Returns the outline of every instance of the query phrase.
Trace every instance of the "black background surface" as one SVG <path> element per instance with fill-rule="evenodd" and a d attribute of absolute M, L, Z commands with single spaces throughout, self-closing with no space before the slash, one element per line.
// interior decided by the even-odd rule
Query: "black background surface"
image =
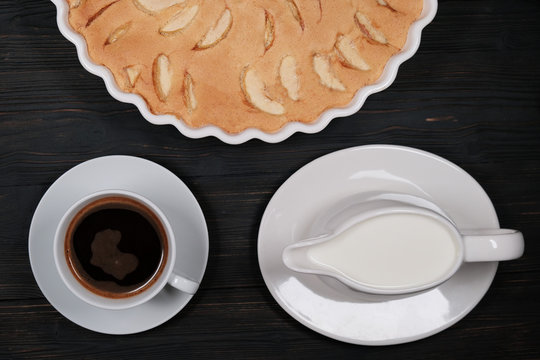
<path fill-rule="evenodd" d="M 540 303 L 540 70 L 540 3 L 536 1 L 475 0 L 471 1 L 441 0 L 435 20 L 425 29 L 418 54 L 402 65 L 395 83 L 385 91 L 371 96 L 355 116 L 333 120 L 320 134 L 296 134 L 280 144 L 268 144 L 257 140 L 236 146 L 227 145 L 214 138 L 188 139 L 170 126 L 154 126 L 144 120 L 134 106 L 118 102 L 108 94 L 101 79 L 85 71 L 78 61 L 74 46 L 61 36 L 56 24 L 54 4 L 46 0 L 2 0 L 0 10 L 0 358 L 130 359 L 135 358 L 293 358 L 456 359 L 461 358 L 540 359 Z M 381 143 L 411 146 L 440 155 L 468 171 L 484 188 L 494 203 L 502 227 L 521 229 L 526 238 L 526 253 L 520 260 L 501 264 L 491 289 L 477 307 L 459 323 L 433 337 L 407 344 L 384 347 L 371 347 L 346 344 L 325 337 L 299 324 L 277 305 L 263 283 L 256 256 L 258 226 L 266 205 L 279 186 L 297 169 L 320 156 L 348 147 Z M 163 325 L 138 335 L 112 336 L 91 332 L 65 319 L 44 298 L 33 277 L 28 258 L 28 232 L 34 209 L 47 188 L 64 172 L 87 159 L 112 154 L 141 156 L 168 168 L 187 184 L 199 201 L 207 219 L 210 236 L 209 264 L 199 292 L 182 312 Z"/>

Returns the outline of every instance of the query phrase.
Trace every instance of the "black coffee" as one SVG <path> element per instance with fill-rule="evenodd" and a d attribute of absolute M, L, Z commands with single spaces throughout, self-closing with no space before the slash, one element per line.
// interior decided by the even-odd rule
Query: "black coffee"
<path fill-rule="evenodd" d="M 162 224 L 154 213 L 144 205 L 129 198 L 117 196 L 100 199 L 86 206 L 73 219 L 66 234 L 65 251 L 67 260 L 73 273 L 80 283 L 88 289 L 99 295 L 114 298 L 126 297 L 136 295 L 150 287 L 161 272 L 163 268 L 167 253 L 167 244 L 165 231 Z"/>

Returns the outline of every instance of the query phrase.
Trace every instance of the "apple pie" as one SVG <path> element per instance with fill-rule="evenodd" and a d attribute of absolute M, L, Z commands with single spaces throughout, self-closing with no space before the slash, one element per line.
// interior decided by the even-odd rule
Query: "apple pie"
<path fill-rule="evenodd" d="M 380 76 L 388 60 L 404 46 L 410 25 L 421 15 L 423 0 L 182 0 L 67 0 L 69 4 L 69 22 L 72 28 L 84 37 L 90 58 L 97 64 L 103 65 L 111 71 L 119 88 L 124 91 L 141 95 L 153 114 L 172 114 L 192 128 L 214 125 L 233 135 L 251 127 L 273 133 L 290 122 L 313 123 L 325 110 L 347 105 L 359 89 L 376 81 Z"/>

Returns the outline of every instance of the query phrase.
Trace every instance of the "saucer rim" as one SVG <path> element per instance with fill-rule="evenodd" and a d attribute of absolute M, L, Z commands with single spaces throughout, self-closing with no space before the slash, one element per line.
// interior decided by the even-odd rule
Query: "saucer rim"
<path fill-rule="evenodd" d="M 158 295 L 147 302 L 131 308 L 114 310 L 98 308 L 87 303 L 73 295 L 71 304 L 67 304 L 67 299 L 51 293 L 55 286 L 54 282 L 60 281 L 62 291 L 71 296 L 70 290 L 62 282 L 54 264 L 41 264 L 36 259 L 35 250 L 37 240 L 36 227 L 46 219 L 40 219 L 44 214 L 47 208 L 53 207 L 52 202 L 55 197 L 62 196 L 58 191 L 69 185 L 70 178 L 74 176 L 80 171 L 85 172 L 92 166 L 103 166 L 111 161 L 118 163 L 118 169 L 125 170 L 121 175 L 128 184 L 122 185 L 123 190 L 139 193 L 159 205 L 161 201 L 155 201 L 156 193 L 150 194 L 137 188 L 137 181 L 129 181 L 129 172 L 121 166 L 129 167 L 136 163 L 142 168 L 157 170 L 159 177 L 169 183 L 176 183 L 182 194 L 178 193 L 177 196 L 187 196 L 192 203 L 187 207 L 197 219 L 201 237 L 198 241 L 202 242 L 202 251 L 199 255 L 203 258 L 197 271 L 200 275 L 197 281 L 202 282 L 207 267 L 209 250 L 209 240 L 208 229 L 205 217 L 199 203 L 192 192 L 183 181 L 168 169 L 154 162 L 144 158 L 128 155 L 108 155 L 84 161 L 72 167 L 58 177 L 48 188 L 42 196 L 33 214 L 29 230 L 28 241 L 28 253 L 30 265 L 35 281 L 46 300 L 63 316 L 70 321 L 84 328 L 95 332 L 112 335 L 125 335 L 143 332 L 163 324 L 179 313 L 191 300 L 195 294 L 187 294 L 175 289 L 171 290 L 162 289 Z M 92 312 L 98 317 L 106 314 L 107 318 L 118 317 L 118 322 L 123 321 L 122 315 L 145 308 L 150 312 L 147 306 L 152 306 L 154 311 L 160 312 L 161 316 L 154 321 L 146 319 L 144 323 L 140 320 L 135 326 L 111 329 L 108 325 L 90 324 L 74 312 L 73 308 L 79 308 L 78 312 Z M 87 180 L 83 185 L 86 191 L 93 192 L 111 189 L 108 187 L 97 187 Z M 56 225 L 40 225 L 48 229 L 52 236 L 48 236 L 44 241 L 51 242 L 51 252 L 50 257 L 52 258 L 52 243 Z M 165 298 L 176 301 L 166 308 L 157 304 Z M 51 280 L 39 274 L 44 270 L 57 280 Z M 179 231 L 172 223 L 173 233 Z M 166 217 L 170 213 L 162 209 Z M 168 295 L 162 295 L 162 299 L 158 299 L 162 293 Z M 130 165 L 124 164 L 131 161 Z"/>
<path fill-rule="evenodd" d="M 368 340 L 358 339 L 342 336 L 335 332 L 331 332 L 320 328 L 316 324 L 311 323 L 301 316 L 297 314 L 298 310 L 291 307 L 287 304 L 282 295 L 275 287 L 271 278 L 272 274 L 267 274 L 264 267 L 269 268 L 273 265 L 265 265 L 265 256 L 261 250 L 261 243 L 264 238 L 264 228 L 267 224 L 270 210 L 274 202 L 281 196 L 286 195 L 287 188 L 291 186 L 302 173 L 313 167 L 320 167 L 327 161 L 335 157 L 348 156 L 354 157 L 354 152 L 375 150 L 386 151 L 409 152 L 416 156 L 425 157 L 432 161 L 439 162 L 459 174 L 469 179 L 471 184 L 477 187 L 476 191 L 485 201 L 485 206 L 492 211 L 483 216 L 499 228 L 499 223 L 495 209 L 488 195 L 478 182 L 468 173 L 463 169 L 445 158 L 423 150 L 405 146 L 385 144 L 373 144 L 347 148 L 328 153 L 313 160 L 302 166 L 284 181 L 269 201 L 261 218 L 258 235 L 257 248 L 259 268 L 266 286 L 274 299 L 286 313 L 303 325 L 316 332 L 333 339 L 357 345 L 377 346 L 401 344 L 423 339 L 436 334 L 452 326 L 462 319 L 474 309 L 483 298 L 491 286 L 497 270 L 498 262 L 485 262 L 485 277 L 487 281 L 485 288 L 478 292 L 479 296 L 471 301 L 467 301 L 467 304 L 459 314 L 442 325 L 416 335 L 380 340 Z M 288 270 L 291 278 L 297 278 L 293 271 Z M 438 285 L 433 289 L 437 289 L 445 283 Z"/>

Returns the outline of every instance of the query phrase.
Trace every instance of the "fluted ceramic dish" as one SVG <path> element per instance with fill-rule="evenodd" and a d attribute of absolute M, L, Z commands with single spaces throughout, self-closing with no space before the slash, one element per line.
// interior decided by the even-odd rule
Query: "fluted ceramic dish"
<path fill-rule="evenodd" d="M 198 138 L 213 136 L 228 144 L 240 144 L 253 139 L 258 139 L 271 143 L 277 143 L 286 139 L 296 132 L 311 133 L 316 133 L 322 130 L 335 118 L 349 116 L 359 111 L 368 96 L 374 93 L 382 91 L 391 85 L 395 79 L 399 66 L 414 55 L 419 47 L 422 31 L 433 19 L 437 10 L 437 0 L 424 0 L 423 9 L 421 15 L 410 27 L 406 43 L 400 52 L 391 57 L 378 80 L 374 83 L 359 89 L 350 103 L 346 107 L 332 108 L 324 112 L 314 121 L 310 123 L 291 122 L 286 125 L 276 132 L 268 133 L 252 128 L 248 129 L 236 134 L 227 133 L 218 127 L 211 125 L 199 128 L 192 128 L 172 115 L 156 115 L 151 113 L 146 103 L 141 96 L 123 91 L 118 87 L 111 72 L 104 66 L 95 64 L 89 56 L 84 38 L 72 29 L 68 21 L 69 6 L 65 0 L 51 0 L 57 7 L 57 22 L 61 33 L 76 46 L 78 57 L 85 70 L 102 78 L 109 93 L 117 100 L 135 105 L 146 120 L 153 124 L 160 125 L 173 125 L 184 135 L 191 138 Z"/>

